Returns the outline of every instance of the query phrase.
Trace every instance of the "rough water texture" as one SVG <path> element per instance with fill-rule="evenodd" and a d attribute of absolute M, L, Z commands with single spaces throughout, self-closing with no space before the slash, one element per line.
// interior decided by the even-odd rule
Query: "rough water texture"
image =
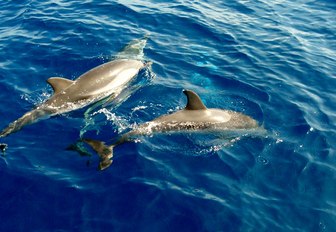
<path fill-rule="evenodd" d="M 1 20 L 0 29 L 0 129 L 16 118 L 48 98 L 52 92 L 45 82 L 50 76 L 61 76 L 73 79 L 88 70 L 113 58 L 129 41 L 148 35 L 149 39 L 144 52 L 146 59 L 153 62 L 152 69 L 157 77 L 115 107 L 111 104 L 85 111 L 81 110 L 36 123 L 0 141 L 9 145 L 0 159 L 0 231 L 335 231 L 336 219 L 336 154 L 335 150 L 336 114 L 335 107 L 336 65 L 336 1 L 279 0 L 272 1 L 29 1 L 16 2 L 4 1 L 0 3 Z M 77 153 L 65 149 L 81 135 L 105 141 L 158 116 L 183 108 L 186 102 L 181 89 L 191 89 L 198 93 L 208 107 L 238 111 L 255 118 L 268 132 L 267 136 L 239 136 L 231 143 L 211 134 L 163 134 L 140 138 L 139 142 L 120 145 L 114 152 L 114 163 L 104 172 L 97 172 L 98 156 L 82 157 Z M 147 77 L 148 73 L 139 73 L 139 80 Z"/>

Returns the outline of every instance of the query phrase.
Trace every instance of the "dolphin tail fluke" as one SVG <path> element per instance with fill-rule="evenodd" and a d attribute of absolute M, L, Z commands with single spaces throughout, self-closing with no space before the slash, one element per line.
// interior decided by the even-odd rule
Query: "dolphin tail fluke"
<path fill-rule="evenodd" d="M 106 143 L 101 141 L 89 139 L 83 139 L 82 141 L 86 143 L 94 149 L 92 150 L 95 150 L 100 158 L 100 162 L 98 168 L 99 170 L 103 170 L 107 168 L 112 164 L 113 160 L 112 161 L 113 155 L 113 151 L 114 145 L 109 146 L 105 144 Z"/>
<path fill-rule="evenodd" d="M 39 109 L 35 109 L 25 114 L 20 118 L 11 123 L 4 129 L 0 133 L 0 137 L 5 137 L 12 133 L 13 133 L 19 130 L 26 125 L 31 124 L 44 117 L 50 114 L 47 111 Z"/>

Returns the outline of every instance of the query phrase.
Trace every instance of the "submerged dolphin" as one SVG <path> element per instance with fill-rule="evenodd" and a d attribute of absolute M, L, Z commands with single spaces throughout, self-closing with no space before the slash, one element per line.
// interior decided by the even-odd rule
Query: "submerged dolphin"
<path fill-rule="evenodd" d="M 185 108 L 174 113 L 161 116 L 149 122 L 140 125 L 134 129 L 123 135 L 114 143 L 111 145 L 105 145 L 105 143 L 101 141 L 86 139 L 82 140 L 91 146 L 98 154 L 100 158 L 100 163 L 98 168 L 101 170 L 105 169 L 112 164 L 113 152 L 113 148 L 120 144 L 134 140 L 134 137 L 141 135 L 150 135 L 156 132 L 167 132 L 190 131 L 226 131 L 244 129 L 251 129 L 259 127 L 257 121 L 248 116 L 241 113 L 227 110 L 217 109 L 208 109 L 203 103 L 199 96 L 195 92 L 188 90 L 184 90 L 183 92 L 187 97 L 187 104 Z"/>
<path fill-rule="evenodd" d="M 142 68 L 146 67 L 148 63 L 145 63 L 139 60 L 133 59 L 122 59 L 117 56 L 117 59 L 103 64 L 90 70 L 79 77 L 74 81 L 59 77 L 53 77 L 48 79 L 47 81 L 54 90 L 54 94 L 46 101 L 31 111 L 26 113 L 20 118 L 11 123 L 0 133 L 0 137 L 4 137 L 19 130 L 26 125 L 33 123 L 40 119 L 47 118 L 51 116 L 79 109 L 108 97 L 113 98 L 117 97 L 121 92 L 134 78 Z M 143 49 L 146 43 L 147 38 L 133 42 L 132 51 L 128 52 L 127 46 L 121 53 L 123 56 L 132 53 L 133 55 L 137 49 L 138 54 L 143 54 Z"/>

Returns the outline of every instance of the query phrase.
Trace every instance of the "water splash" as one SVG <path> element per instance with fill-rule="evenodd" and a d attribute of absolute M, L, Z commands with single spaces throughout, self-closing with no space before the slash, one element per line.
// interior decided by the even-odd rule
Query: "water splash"
<path fill-rule="evenodd" d="M 42 89 L 44 90 L 39 90 L 29 93 L 25 93 L 21 95 L 21 99 L 35 106 L 42 104 L 45 101 L 52 96 L 52 93 L 46 89 Z"/>
<path fill-rule="evenodd" d="M 105 108 L 104 108 L 102 109 L 101 109 L 96 112 L 92 113 L 92 117 L 94 117 L 99 114 L 103 114 L 106 118 L 106 120 L 111 122 L 119 129 L 117 129 L 119 133 L 126 130 L 126 129 L 130 128 L 130 124 L 129 123 L 126 119 L 121 116 L 116 115 L 116 114 L 109 111 Z"/>

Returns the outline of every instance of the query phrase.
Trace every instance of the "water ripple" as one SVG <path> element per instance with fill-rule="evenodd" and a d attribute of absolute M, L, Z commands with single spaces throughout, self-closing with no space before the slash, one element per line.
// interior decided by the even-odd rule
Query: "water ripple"
<path fill-rule="evenodd" d="M 39 1 L 24 0 L 19 4 L 1 2 L 2 23 L 0 27 L 0 67 L 1 127 L 48 98 L 50 90 L 44 81 L 51 76 L 60 76 L 74 79 L 84 72 L 112 58 L 128 41 L 149 34 L 149 40 L 144 52 L 146 59 L 153 62 L 152 68 L 157 77 L 149 84 L 142 87 L 117 106 L 112 104 L 98 109 L 84 119 L 82 110 L 31 125 L 1 142 L 10 144 L 5 155 L 0 157 L 2 205 L 0 215 L 7 223 L 0 223 L 0 231 L 40 230 L 121 231 L 248 231 L 253 230 L 272 231 L 333 231 L 335 220 L 335 197 L 334 179 L 336 171 L 335 149 L 336 119 L 334 86 L 336 86 L 335 2 L 330 0 L 316 1 L 301 0 L 293 2 L 285 0 L 267 1 L 204 1 L 198 2 L 185 0 L 163 1 L 91 1 Z M 113 166 L 104 172 L 96 172 L 97 156 L 81 157 L 65 149 L 81 135 L 104 140 L 109 142 L 134 126 L 157 117 L 183 108 L 187 102 L 181 90 L 187 88 L 195 90 L 209 107 L 224 108 L 239 111 L 256 118 L 268 133 L 263 136 L 240 136 L 233 141 L 224 140 L 213 135 L 155 135 L 140 139 L 139 143 L 126 143 L 115 149 Z"/>

